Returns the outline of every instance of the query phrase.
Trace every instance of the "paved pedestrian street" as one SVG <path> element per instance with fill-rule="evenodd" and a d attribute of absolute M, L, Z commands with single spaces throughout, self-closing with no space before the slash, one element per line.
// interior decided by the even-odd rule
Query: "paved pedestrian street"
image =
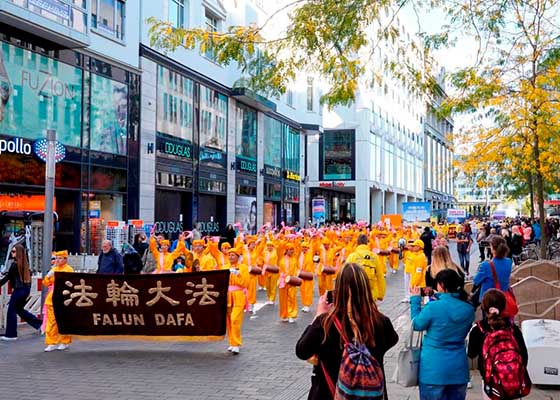
<path fill-rule="evenodd" d="M 68 351 L 44 353 L 43 339 L 26 328 L 20 328 L 20 340 L 9 343 L 0 342 L 0 400 L 52 399 L 111 400 L 143 399 L 224 400 L 232 399 L 253 400 L 292 400 L 306 399 L 310 384 L 312 365 L 296 358 L 294 350 L 296 342 L 315 314 L 301 314 L 295 324 L 279 322 L 277 306 L 264 306 L 264 292 L 259 292 L 259 308 L 256 318 L 245 317 L 243 328 L 244 345 L 239 356 L 234 356 L 227 352 L 227 341 L 207 343 L 177 343 L 134 341 L 76 341 Z M 405 338 L 404 332 L 410 324 L 407 304 L 399 302 L 403 297 L 402 267 L 398 274 L 387 275 L 387 296 L 381 307 L 382 311 L 391 318 L 401 336 L 400 344 L 389 351 L 385 359 L 389 399 L 418 399 L 417 388 L 404 388 L 390 381 L 394 373 L 398 351 Z M 534 390 L 529 399 L 542 400 L 560 400 L 560 391 L 544 391 Z M 480 399 L 480 378 L 476 374 L 468 399 Z"/>

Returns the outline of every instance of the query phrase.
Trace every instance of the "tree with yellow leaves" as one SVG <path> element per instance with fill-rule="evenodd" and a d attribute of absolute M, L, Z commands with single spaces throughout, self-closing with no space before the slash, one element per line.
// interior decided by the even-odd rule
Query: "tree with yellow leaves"
<path fill-rule="evenodd" d="M 507 185 L 527 183 L 527 187 L 534 187 L 543 238 L 542 242 L 541 255 L 545 256 L 548 239 L 546 235 L 544 202 L 546 195 L 546 189 L 558 191 L 560 156 L 560 119 L 560 26 L 559 3 L 552 0 L 480 0 L 461 3 L 461 7 L 447 10 L 455 24 L 471 31 L 480 42 L 477 64 L 453 73 L 450 80 L 458 90 L 458 95 L 448 97 L 445 111 L 474 112 L 478 117 L 473 125 L 456 136 L 460 147 L 468 149 L 459 166 L 467 175 L 484 177 L 485 171 L 494 171 L 502 183 Z"/>

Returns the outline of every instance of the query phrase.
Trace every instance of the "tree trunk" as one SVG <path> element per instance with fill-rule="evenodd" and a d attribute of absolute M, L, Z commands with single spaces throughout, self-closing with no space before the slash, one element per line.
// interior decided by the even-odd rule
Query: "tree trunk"
<path fill-rule="evenodd" d="M 541 244 L 540 253 L 541 259 L 545 259 L 548 245 L 548 236 L 545 227 L 546 216 L 544 206 L 544 181 L 540 166 L 540 155 L 538 131 L 535 125 L 535 129 L 533 132 L 533 155 L 535 166 L 535 171 L 534 175 L 535 179 L 536 192 L 541 230 Z"/>
<path fill-rule="evenodd" d="M 534 192 L 533 177 L 532 173 L 529 173 L 528 180 L 529 187 L 530 203 L 530 216 L 532 221 L 533 221 L 535 217 Z"/>

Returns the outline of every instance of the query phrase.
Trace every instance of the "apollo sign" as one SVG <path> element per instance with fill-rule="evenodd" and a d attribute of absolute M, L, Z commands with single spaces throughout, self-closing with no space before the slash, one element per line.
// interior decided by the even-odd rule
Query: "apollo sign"
<path fill-rule="evenodd" d="M 4 139 L 0 139 L 0 155 L 4 153 L 9 153 L 27 155 L 32 155 L 32 145 L 21 138 L 14 138 L 10 140 Z"/>
<path fill-rule="evenodd" d="M 28 156 L 34 154 L 45 163 L 47 158 L 47 153 L 48 143 L 46 139 L 39 139 L 32 143 L 22 138 L 16 137 L 11 139 L 0 139 L 0 155 L 5 153 L 25 155 Z M 55 143 L 55 162 L 60 162 L 66 157 L 66 150 L 63 144 L 57 141 Z"/>

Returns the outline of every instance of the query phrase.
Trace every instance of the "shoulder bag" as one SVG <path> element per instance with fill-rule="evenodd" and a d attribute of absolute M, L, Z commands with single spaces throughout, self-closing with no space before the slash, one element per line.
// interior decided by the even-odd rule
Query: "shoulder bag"
<path fill-rule="evenodd" d="M 494 287 L 499 290 L 503 291 L 506 299 L 506 306 L 502 316 L 513 318 L 519 311 L 517 304 L 516 299 L 511 287 L 504 291 L 501 288 L 501 286 L 497 274 L 493 260 L 490 260 L 489 264 L 490 264 L 491 269 L 494 281 Z"/>
<path fill-rule="evenodd" d="M 408 342 L 398 355 L 396 375 L 396 382 L 403 387 L 411 387 L 418 386 L 419 367 L 423 333 L 419 332 L 415 343 L 414 340 L 414 330 L 411 323 L 410 335 Z"/>

